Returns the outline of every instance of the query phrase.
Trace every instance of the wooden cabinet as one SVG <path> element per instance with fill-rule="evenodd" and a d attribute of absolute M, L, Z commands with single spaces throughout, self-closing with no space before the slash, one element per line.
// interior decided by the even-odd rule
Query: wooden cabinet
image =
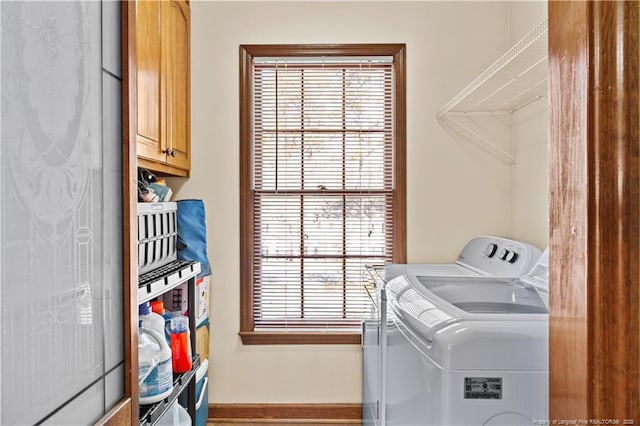
<path fill-rule="evenodd" d="M 137 1 L 136 6 L 136 94 L 137 105 L 132 113 L 137 114 L 137 130 L 136 139 L 137 155 L 141 158 L 152 160 L 162 163 L 166 162 L 166 155 L 162 153 L 166 144 L 162 135 L 161 122 L 164 109 L 161 103 L 161 48 L 160 19 L 161 3 L 154 1 Z"/>
<path fill-rule="evenodd" d="M 163 45 L 168 47 L 164 49 L 165 61 L 165 72 L 166 118 L 166 132 L 171 152 L 171 164 L 175 167 L 185 170 L 189 170 L 190 162 L 190 55 L 190 13 L 188 4 L 184 1 L 170 1 L 161 3 L 166 10 L 163 22 Z"/>
<path fill-rule="evenodd" d="M 135 111 L 137 127 L 136 138 L 138 165 L 158 173 L 179 176 L 188 176 L 190 168 L 190 11 L 188 1 L 137 1 L 136 6 L 136 105 Z"/>

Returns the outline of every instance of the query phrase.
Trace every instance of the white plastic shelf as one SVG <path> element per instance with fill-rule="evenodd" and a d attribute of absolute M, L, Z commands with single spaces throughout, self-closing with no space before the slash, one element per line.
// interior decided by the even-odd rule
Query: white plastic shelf
<path fill-rule="evenodd" d="M 508 163 L 515 164 L 515 158 L 505 151 L 499 148 L 473 127 L 465 125 L 465 120 L 483 117 L 491 117 L 501 119 L 538 100 L 546 97 L 548 73 L 548 23 L 545 19 L 456 95 L 438 111 L 437 118 L 444 125 L 448 125 L 459 133 L 484 147 Z"/>
<path fill-rule="evenodd" d="M 139 276 L 138 297 L 138 305 L 153 299 L 189 280 L 196 277 L 201 272 L 201 267 L 199 262 L 178 260 L 171 263 Z"/>

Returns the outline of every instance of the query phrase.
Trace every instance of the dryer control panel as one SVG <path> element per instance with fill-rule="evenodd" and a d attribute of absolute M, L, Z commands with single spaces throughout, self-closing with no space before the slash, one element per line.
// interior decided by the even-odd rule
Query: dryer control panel
<path fill-rule="evenodd" d="M 541 254 L 540 250 L 530 244 L 519 241 L 498 237 L 485 236 L 474 238 L 468 242 L 458 258 L 456 263 L 470 268 L 484 274 L 508 277 L 517 277 L 526 274 L 535 264 Z"/>

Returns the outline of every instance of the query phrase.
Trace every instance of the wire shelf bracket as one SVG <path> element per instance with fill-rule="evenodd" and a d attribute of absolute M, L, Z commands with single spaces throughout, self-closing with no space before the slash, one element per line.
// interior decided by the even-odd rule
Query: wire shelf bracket
<path fill-rule="evenodd" d="M 475 143 L 488 152 L 503 161 L 507 164 L 512 166 L 516 166 L 516 158 L 504 150 L 499 148 L 486 137 L 482 135 L 475 129 L 470 126 L 468 126 L 462 121 L 455 118 L 469 118 L 463 115 L 461 116 L 452 116 L 448 115 L 439 120 L 439 121 L 442 126 L 449 129 L 458 134 Z"/>

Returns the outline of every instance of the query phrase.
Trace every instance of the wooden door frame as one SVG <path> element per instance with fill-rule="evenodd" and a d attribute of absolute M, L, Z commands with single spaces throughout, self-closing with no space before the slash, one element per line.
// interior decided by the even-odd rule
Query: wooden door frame
<path fill-rule="evenodd" d="M 137 126 L 137 115 L 130 111 L 136 111 L 136 27 L 135 23 L 136 9 L 136 1 L 129 0 L 122 2 L 121 14 L 122 30 L 122 116 L 123 150 L 123 214 L 124 234 L 123 239 L 124 257 L 123 261 L 124 269 L 125 365 L 125 398 L 130 398 L 130 424 L 139 424 L 138 351 L 138 263 L 137 234 L 137 195 L 138 183 L 136 142 Z"/>
<path fill-rule="evenodd" d="M 137 318 L 138 314 L 137 295 L 138 272 L 137 253 L 137 168 L 136 141 L 136 114 L 130 114 L 130 111 L 135 111 L 136 94 L 135 63 L 135 1 L 121 1 L 121 33 L 122 93 L 122 165 L 123 175 L 122 185 L 123 197 L 122 201 L 123 245 L 123 272 L 124 370 L 124 397 L 95 425 L 116 425 L 120 426 L 137 425 L 139 421 L 139 391 L 137 382 L 138 372 L 138 329 Z"/>
<path fill-rule="evenodd" d="M 621 424 L 639 423 L 640 352 L 639 267 L 640 228 L 639 89 L 638 1 L 549 1 L 549 94 L 550 140 L 549 158 L 550 334 L 550 420 L 613 420 Z"/>

